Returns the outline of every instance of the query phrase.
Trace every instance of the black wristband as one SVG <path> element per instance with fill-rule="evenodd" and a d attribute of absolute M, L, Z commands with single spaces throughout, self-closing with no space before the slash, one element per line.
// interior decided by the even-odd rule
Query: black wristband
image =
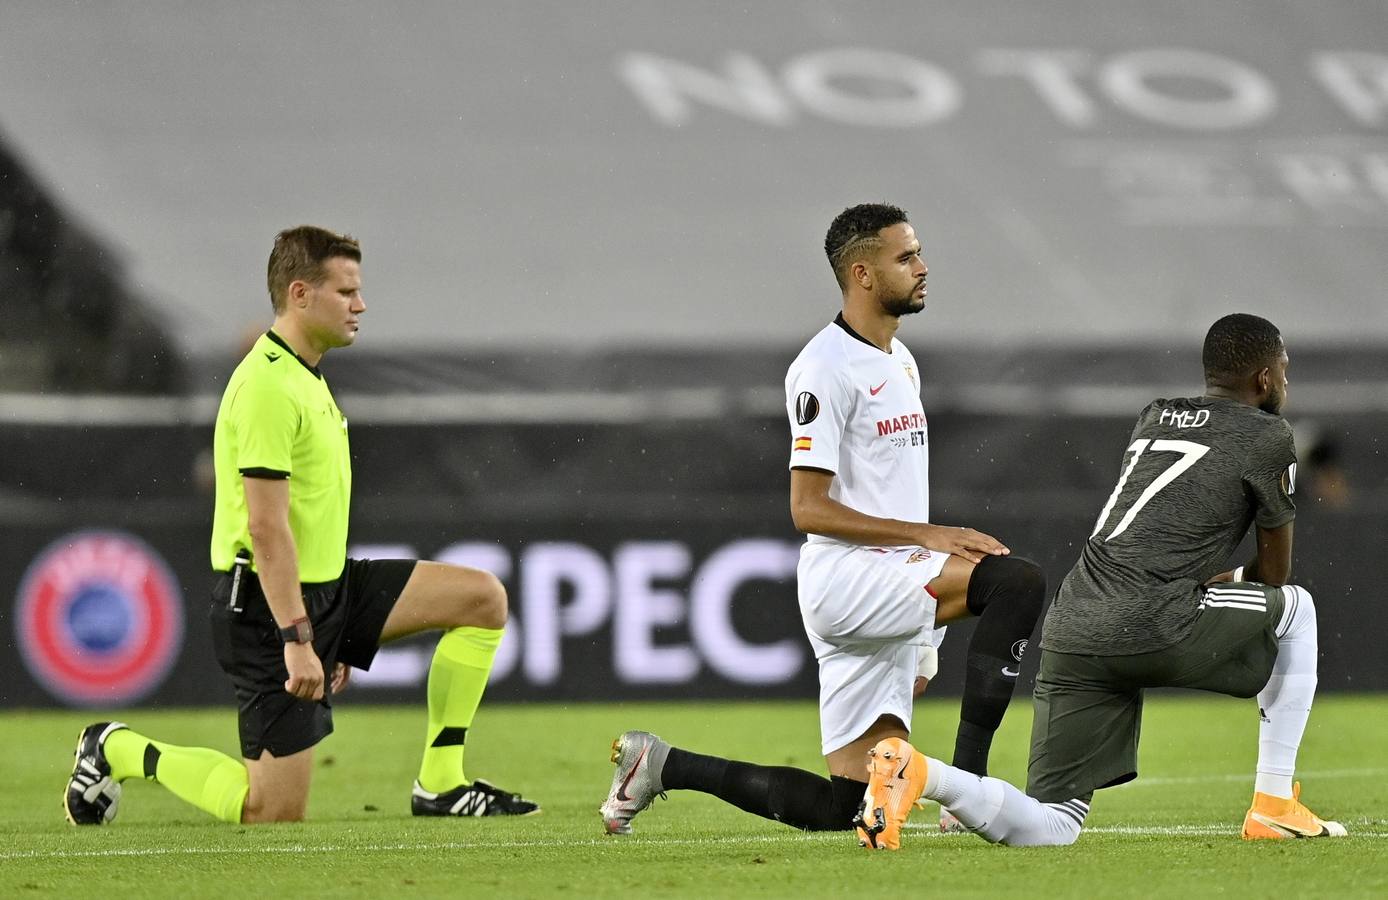
<path fill-rule="evenodd" d="M 289 626 L 277 630 L 283 643 L 295 643 L 306 644 L 312 642 L 314 635 L 312 626 L 308 617 L 304 616 L 293 621 Z"/>

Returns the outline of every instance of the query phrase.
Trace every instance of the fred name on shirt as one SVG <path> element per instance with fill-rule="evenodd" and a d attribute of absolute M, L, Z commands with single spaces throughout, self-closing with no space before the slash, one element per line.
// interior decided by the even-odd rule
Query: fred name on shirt
<path fill-rule="evenodd" d="M 1211 415 L 1210 409 L 1197 410 L 1179 410 L 1171 408 L 1164 408 L 1160 414 L 1159 425 L 1171 425 L 1178 428 L 1201 428 L 1209 422 Z"/>

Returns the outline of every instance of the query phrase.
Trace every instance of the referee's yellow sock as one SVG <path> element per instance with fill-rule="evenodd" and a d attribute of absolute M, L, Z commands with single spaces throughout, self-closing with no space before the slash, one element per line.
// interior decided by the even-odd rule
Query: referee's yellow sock
<path fill-rule="evenodd" d="M 427 791 L 441 793 L 467 782 L 464 772 L 465 739 L 482 696 L 503 632 L 499 629 L 464 626 L 449 630 L 440 639 L 430 667 L 427 692 L 428 720 L 426 743 L 418 779 L 421 786 Z"/>
<path fill-rule="evenodd" d="M 220 752 L 207 748 L 178 746 L 155 741 L 128 729 L 118 729 L 107 736 L 103 751 L 112 770 L 112 779 L 120 781 L 133 777 L 141 777 L 156 781 L 182 800 L 226 822 L 239 824 L 249 785 L 248 774 L 244 764 Z"/>

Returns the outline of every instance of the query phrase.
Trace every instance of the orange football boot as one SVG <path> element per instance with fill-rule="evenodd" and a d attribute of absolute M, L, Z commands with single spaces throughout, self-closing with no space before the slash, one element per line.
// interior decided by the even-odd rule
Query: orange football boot
<path fill-rule="evenodd" d="M 1246 814 L 1242 830 L 1242 837 L 1246 840 L 1306 838 L 1315 837 L 1345 837 L 1348 831 L 1340 823 L 1321 819 L 1299 802 L 1300 782 L 1293 784 L 1293 797 L 1283 798 L 1255 792 L 1252 806 Z"/>
<path fill-rule="evenodd" d="M 868 773 L 869 781 L 860 810 L 854 821 L 861 846 L 876 850 L 896 850 L 900 848 L 901 831 L 913 806 L 918 805 L 927 780 L 927 760 L 904 739 L 888 738 L 879 742 L 869 753 Z"/>

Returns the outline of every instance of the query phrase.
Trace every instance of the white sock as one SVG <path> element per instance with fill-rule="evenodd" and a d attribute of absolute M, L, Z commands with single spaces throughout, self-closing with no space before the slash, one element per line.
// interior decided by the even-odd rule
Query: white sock
<path fill-rule="evenodd" d="M 934 758 L 928 758 L 928 774 L 925 795 L 948 809 L 967 828 L 990 842 L 1016 846 L 1046 846 L 1067 845 L 1076 841 L 1089 807 L 1087 802 L 1073 800 L 1060 803 L 1041 803 L 1006 782 L 992 777 L 981 777 L 946 764 Z"/>
<path fill-rule="evenodd" d="M 1302 587 L 1288 586 L 1283 588 L 1284 612 L 1276 632 L 1278 639 L 1278 654 L 1271 677 L 1257 697 L 1260 711 L 1259 746 L 1255 791 L 1277 797 L 1290 798 L 1298 748 L 1302 739 L 1317 685 L 1317 663 L 1318 649 L 1315 607 L 1310 594 Z"/>

